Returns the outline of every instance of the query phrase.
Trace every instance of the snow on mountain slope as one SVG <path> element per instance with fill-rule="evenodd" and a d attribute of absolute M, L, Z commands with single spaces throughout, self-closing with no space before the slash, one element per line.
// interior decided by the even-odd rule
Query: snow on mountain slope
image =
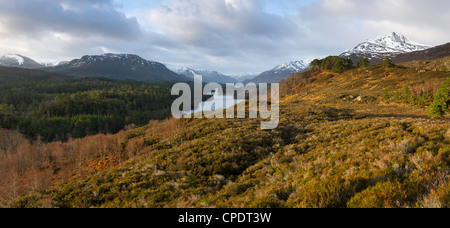
<path fill-rule="evenodd" d="M 38 69 L 36 68 L 54 67 L 62 64 L 69 63 L 66 61 L 46 62 L 38 62 L 30 58 L 17 54 L 7 54 L 0 57 L 0 66 L 14 67 L 23 68 Z"/>
<path fill-rule="evenodd" d="M 47 71 L 61 73 L 78 77 L 104 77 L 121 80 L 128 79 L 147 82 L 180 81 L 187 81 L 188 79 L 173 72 L 166 68 L 163 64 L 156 62 L 144 59 L 139 56 L 131 54 L 104 54 L 102 55 L 88 55 L 84 56 L 79 59 L 75 59 L 69 62 L 52 67 L 43 68 Z"/>
<path fill-rule="evenodd" d="M 392 58 L 399 54 L 406 53 L 423 50 L 430 48 L 432 46 L 417 43 L 408 39 L 404 36 L 400 34 L 394 32 L 392 33 L 386 34 L 366 41 L 358 45 L 354 48 L 346 51 L 340 55 L 340 57 L 347 58 L 351 59 L 354 63 L 362 58 L 374 59 L 378 61 L 387 57 Z"/>
<path fill-rule="evenodd" d="M 271 70 L 275 73 L 286 71 L 292 72 L 294 73 L 304 71 L 307 67 L 308 69 L 308 64 L 307 64 L 303 61 L 293 61 L 291 62 L 279 65 L 273 69 Z"/>
<path fill-rule="evenodd" d="M 231 77 L 235 79 L 239 82 L 242 82 L 250 80 L 254 78 L 260 74 L 258 73 L 250 73 L 244 72 L 244 73 L 229 75 Z"/>
<path fill-rule="evenodd" d="M 159 70 L 159 71 L 168 70 L 164 65 L 157 62 L 144 59 L 137 55 L 129 54 L 111 54 L 107 54 L 99 55 L 85 55 L 79 59 L 75 59 L 69 62 L 61 62 L 54 67 L 61 68 L 70 68 L 74 69 L 81 68 L 92 68 L 96 70 L 109 67 L 118 68 L 123 72 L 134 72 L 138 71 Z"/>
<path fill-rule="evenodd" d="M 19 64 L 17 65 L 22 65 L 24 64 L 24 60 L 23 57 L 19 56 L 21 55 L 11 54 L 7 54 L 5 55 L 1 58 L 10 59 L 17 62 Z"/>
<path fill-rule="evenodd" d="M 42 65 L 31 59 L 27 57 L 21 55 L 15 54 L 7 54 L 0 57 L 0 66 L 14 67 L 23 68 L 29 68 L 31 69 L 38 68 L 42 67 Z"/>
<path fill-rule="evenodd" d="M 40 64 L 44 67 L 54 67 L 68 63 L 70 62 L 68 61 L 58 61 L 54 62 L 41 62 Z"/>
<path fill-rule="evenodd" d="M 276 66 L 276 67 L 268 71 L 264 72 L 260 74 L 256 77 L 254 79 L 245 81 L 245 83 L 251 82 L 256 83 L 278 83 L 282 80 L 290 76 L 291 74 L 304 72 L 305 71 L 309 68 L 309 64 L 306 64 L 303 60 L 301 61 L 294 61 Z"/>
<path fill-rule="evenodd" d="M 236 79 L 216 71 L 202 70 L 195 70 L 187 67 L 183 67 L 167 64 L 166 63 L 166 67 L 170 70 L 180 75 L 182 75 L 187 77 L 191 79 L 197 78 L 201 76 L 203 81 L 206 82 L 213 82 L 225 84 L 226 83 L 236 83 L 237 81 Z"/>
<path fill-rule="evenodd" d="M 173 72 L 174 72 L 178 74 L 180 74 L 185 71 L 190 70 L 190 68 L 177 66 L 175 65 L 168 64 L 164 64 L 167 68 Z"/>

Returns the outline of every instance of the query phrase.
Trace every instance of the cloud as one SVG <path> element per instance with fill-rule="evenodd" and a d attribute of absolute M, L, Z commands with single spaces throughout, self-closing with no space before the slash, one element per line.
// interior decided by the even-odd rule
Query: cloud
<path fill-rule="evenodd" d="M 448 42 L 448 37 L 450 37 L 450 30 L 448 30 L 448 21 L 450 21 L 450 15 L 447 10 L 450 9 L 450 1 L 444 0 L 435 0 L 431 1 L 423 0 L 385 0 L 369 1 L 347 0 L 320 0 L 298 12 L 304 16 L 299 19 L 306 22 L 309 21 L 313 26 L 315 31 L 322 31 L 330 28 L 338 37 L 347 38 L 344 42 L 350 40 L 353 36 L 355 41 L 370 38 L 374 36 L 390 32 L 394 32 L 402 33 L 408 37 L 417 41 L 436 45 Z"/>
<path fill-rule="evenodd" d="M 292 60 L 308 59 L 330 55 L 337 55 L 365 40 L 385 33 L 394 32 L 402 33 L 413 40 L 433 45 L 445 43 L 450 34 L 447 30 L 446 22 L 450 21 L 449 14 L 444 11 L 450 8 L 449 2 L 441 0 L 433 2 L 422 0 L 387 0 L 369 1 L 347 0 L 284 1 L 280 3 L 263 0 L 168 0 L 159 2 L 158 6 L 148 11 L 147 22 L 153 29 L 172 42 L 164 41 L 166 49 L 177 50 L 181 55 L 190 56 L 197 56 L 202 60 L 186 58 L 186 66 L 190 62 L 197 66 L 242 70 L 246 67 L 251 70 L 269 68 L 281 63 Z"/>
<path fill-rule="evenodd" d="M 181 1 L 169 0 L 162 2 L 156 7 L 149 11 L 147 17 L 148 23 L 154 30 L 158 31 L 178 43 L 182 43 L 184 49 L 205 55 L 209 60 L 214 59 L 216 67 L 218 62 L 222 63 L 225 58 L 230 62 L 227 67 L 236 66 L 236 59 L 250 61 L 263 58 L 270 59 L 275 55 L 283 55 L 286 49 L 282 48 L 283 44 L 292 39 L 296 39 L 301 34 L 292 18 L 268 12 L 263 6 L 262 1 L 254 0 L 187 0 Z"/>
<path fill-rule="evenodd" d="M 141 32 L 138 24 L 136 18 L 127 18 L 123 13 L 116 10 L 111 0 L 17 0 L 11 1 L 3 0 L 0 3 L 0 19 L 3 29 L 8 31 L 8 33 L 36 35 L 41 34 L 46 35 L 47 32 L 55 32 L 69 34 L 73 36 L 86 37 L 98 36 L 119 39 L 133 39 L 139 36 Z"/>
<path fill-rule="evenodd" d="M 266 13 L 258 2 L 253 0 L 186 0 L 184 1 L 166 1 L 157 8 L 150 11 L 148 17 L 149 23 L 157 25 L 167 36 L 174 37 L 181 42 L 191 45 L 214 49 L 219 48 L 225 49 L 232 48 L 237 48 L 242 44 L 252 47 L 251 43 L 246 43 L 251 38 L 263 40 L 278 41 L 293 35 L 293 24 L 289 19 L 279 16 Z"/>

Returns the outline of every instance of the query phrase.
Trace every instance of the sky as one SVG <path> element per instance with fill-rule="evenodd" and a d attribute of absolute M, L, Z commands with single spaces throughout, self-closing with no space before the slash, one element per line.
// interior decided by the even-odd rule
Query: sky
<path fill-rule="evenodd" d="M 283 63 L 298 60 L 308 60 L 339 54 L 370 38 L 393 32 L 401 34 L 414 41 L 434 46 L 450 42 L 450 0 L 375 0 L 371 1 L 349 0 L 284 0 L 280 1 L 266 0 L 0 0 L 0 55 L 10 53 L 20 54 L 41 62 L 50 62 L 70 60 L 86 55 L 95 55 L 107 53 L 117 53 L 136 54 L 149 60 L 197 69 L 216 70 L 226 74 L 253 73 L 263 72 Z"/>

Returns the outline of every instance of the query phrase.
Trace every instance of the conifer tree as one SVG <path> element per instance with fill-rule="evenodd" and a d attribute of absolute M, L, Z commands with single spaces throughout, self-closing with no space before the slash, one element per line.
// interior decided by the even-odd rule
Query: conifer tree
<path fill-rule="evenodd" d="M 448 78 L 440 87 L 437 94 L 434 98 L 434 100 L 432 104 L 429 109 L 429 114 L 428 112 L 429 117 L 433 119 L 443 117 L 441 116 L 445 115 L 445 111 L 448 110 L 450 102 L 450 78 Z"/>
<path fill-rule="evenodd" d="M 382 66 L 385 68 L 389 68 L 393 66 L 391 59 L 387 58 L 385 58 L 382 63 Z"/>
<path fill-rule="evenodd" d="M 363 58 L 359 60 L 358 67 L 363 68 L 363 67 L 367 67 L 369 63 L 369 60 L 367 58 Z"/>

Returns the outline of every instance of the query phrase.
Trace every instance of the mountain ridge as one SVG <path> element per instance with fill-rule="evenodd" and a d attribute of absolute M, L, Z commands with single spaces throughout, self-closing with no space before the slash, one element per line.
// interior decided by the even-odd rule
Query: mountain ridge
<path fill-rule="evenodd" d="M 248 74 L 241 77 L 223 74 L 217 71 L 193 69 L 188 67 L 180 67 L 147 60 L 133 54 L 114 54 L 109 53 L 101 55 L 87 55 L 83 56 L 79 59 L 68 61 L 49 63 L 39 63 L 27 57 L 17 54 L 8 54 L 0 57 L 0 66 L 14 67 L 32 69 L 41 69 L 45 71 L 60 73 L 78 77 L 105 77 L 113 79 L 130 79 L 147 82 L 170 81 L 191 81 L 197 76 L 202 75 L 205 82 L 231 83 L 243 82 L 244 83 L 277 83 L 294 73 L 300 73 L 308 69 L 308 65 L 303 61 L 294 61 L 279 65 L 272 69 L 256 75 Z M 391 58 L 394 63 L 405 62 L 416 60 L 426 60 L 444 57 L 450 53 L 450 44 L 433 47 L 415 42 L 408 39 L 404 35 L 393 32 L 369 39 L 359 44 L 354 48 L 343 52 L 340 57 L 352 60 L 353 64 L 357 64 L 361 58 L 369 58 L 369 64 L 381 63 L 384 58 Z M 102 67 L 98 65 L 105 65 Z"/>
<path fill-rule="evenodd" d="M 204 70 L 198 69 L 194 69 L 187 67 L 181 67 L 173 65 L 167 64 L 164 65 L 170 70 L 180 75 L 183 75 L 193 80 L 197 77 L 202 76 L 202 80 L 205 82 L 214 82 L 223 84 L 228 83 L 236 83 L 239 81 L 234 78 L 230 76 L 225 75 L 217 71 Z"/>
<path fill-rule="evenodd" d="M 87 55 L 83 56 L 79 59 L 75 59 L 66 63 L 52 67 L 43 68 L 45 71 L 61 73 L 77 77 L 103 77 L 122 80 L 129 79 L 146 82 L 177 81 L 188 81 L 187 77 L 179 75 L 166 68 L 166 66 L 161 63 L 144 59 L 137 55 L 131 54 L 116 54 L 109 53 L 101 55 Z"/>
<path fill-rule="evenodd" d="M 305 71 L 309 68 L 308 64 L 303 61 L 304 60 L 301 60 L 297 61 L 292 61 L 287 63 L 281 64 L 270 70 L 264 72 L 260 74 L 254 78 L 253 79 L 244 81 L 244 83 L 278 83 L 290 76 L 291 74 L 304 72 Z"/>
<path fill-rule="evenodd" d="M 30 69 L 37 69 L 42 67 L 42 65 L 30 58 L 22 55 L 16 54 L 6 54 L 0 57 L 0 66 L 11 67 L 23 68 Z"/>
<path fill-rule="evenodd" d="M 346 51 L 339 55 L 340 57 L 350 59 L 355 65 L 361 58 L 367 58 L 372 63 L 377 63 L 381 62 L 385 58 L 392 58 L 400 54 L 408 53 L 416 51 L 420 51 L 428 49 L 432 47 L 432 46 L 420 44 L 414 41 L 410 40 L 403 35 L 392 32 L 375 38 L 369 39 L 359 44 L 352 49 Z"/>
<path fill-rule="evenodd" d="M 418 51 L 407 53 L 400 54 L 392 58 L 392 62 L 397 63 L 401 63 L 413 61 L 422 61 L 438 59 L 450 56 L 450 42 L 445 44 L 436 46 L 431 48 L 420 51 Z"/>

